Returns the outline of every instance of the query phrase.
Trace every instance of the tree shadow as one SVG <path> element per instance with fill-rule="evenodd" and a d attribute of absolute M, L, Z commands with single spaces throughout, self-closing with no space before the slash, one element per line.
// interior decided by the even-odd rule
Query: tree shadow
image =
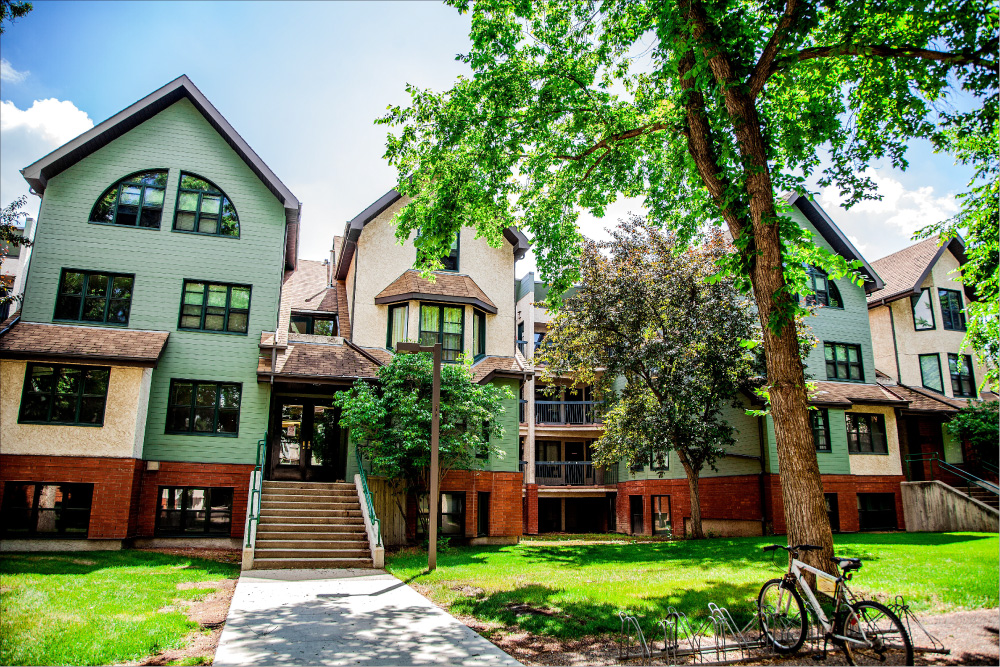
<path fill-rule="evenodd" d="M 223 578 L 233 578 L 239 575 L 239 565 L 219 562 L 214 560 L 135 550 L 115 551 L 39 552 L 5 552 L 0 555 L 0 573 L 7 575 L 85 575 L 109 568 L 142 568 L 171 567 L 188 570 L 199 570 L 206 574 Z"/>

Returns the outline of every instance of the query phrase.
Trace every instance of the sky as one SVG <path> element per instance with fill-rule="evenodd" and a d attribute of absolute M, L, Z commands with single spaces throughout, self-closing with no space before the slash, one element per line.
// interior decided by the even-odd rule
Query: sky
<path fill-rule="evenodd" d="M 345 223 L 394 186 L 397 173 L 383 158 L 387 127 L 373 125 L 389 105 L 407 104 L 406 84 L 443 91 L 469 69 L 454 57 L 468 49 L 469 18 L 438 2 L 56 2 L 35 0 L 33 12 L 9 25 L 0 40 L 0 206 L 29 191 L 19 170 L 180 75 L 186 73 L 303 204 L 300 257 L 322 260 Z M 818 201 L 869 261 L 907 247 L 914 230 L 957 213 L 956 194 L 963 191 L 971 173 L 947 156 L 933 154 L 927 142 L 914 142 L 909 151 L 910 168 L 904 173 L 879 163 L 869 166 L 883 199 L 844 210 L 835 191 L 816 189 Z M 603 220 L 581 215 L 581 230 L 590 237 L 604 238 L 617 217 L 641 210 L 641 201 L 624 201 L 611 206 Z M 531 252 L 516 265 L 517 276 L 535 268 Z M 37 212 L 38 197 L 30 196 L 28 212 Z"/>

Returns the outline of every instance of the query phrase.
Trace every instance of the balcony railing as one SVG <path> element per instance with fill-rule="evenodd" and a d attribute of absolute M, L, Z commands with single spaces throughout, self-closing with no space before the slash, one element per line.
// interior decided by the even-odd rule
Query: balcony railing
<path fill-rule="evenodd" d="M 593 401 L 539 401 L 535 400 L 535 418 L 537 424 L 586 425 L 603 423 L 595 408 L 597 403 Z"/>
<path fill-rule="evenodd" d="M 539 485 L 554 486 L 591 486 L 612 485 L 618 483 L 618 466 L 608 468 L 595 466 L 592 462 L 572 461 L 545 461 L 535 463 L 535 483 Z M 521 460 L 520 467 L 522 473 L 527 467 L 527 462 Z"/>

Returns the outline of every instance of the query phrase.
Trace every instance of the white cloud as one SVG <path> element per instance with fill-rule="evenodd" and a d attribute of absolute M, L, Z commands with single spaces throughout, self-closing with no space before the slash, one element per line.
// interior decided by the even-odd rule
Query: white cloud
<path fill-rule="evenodd" d="M 19 173 L 20 169 L 32 163 L 73 138 L 93 127 L 94 123 L 85 112 L 77 108 L 73 102 L 53 99 L 35 100 L 31 107 L 23 110 L 18 108 L 14 103 L 7 101 L 0 102 L 0 144 L 4 148 L 0 154 L 0 206 L 4 206 L 22 194 L 28 194 L 28 186 Z M 38 201 L 31 198 L 28 209 L 34 211 Z"/>
<path fill-rule="evenodd" d="M 22 83 L 30 73 L 29 71 L 19 71 L 14 68 L 8 60 L 4 59 L 0 59 L 0 81 L 12 83 Z"/>

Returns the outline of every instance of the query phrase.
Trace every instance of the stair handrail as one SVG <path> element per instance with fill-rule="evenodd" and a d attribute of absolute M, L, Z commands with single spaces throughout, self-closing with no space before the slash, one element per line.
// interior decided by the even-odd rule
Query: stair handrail
<path fill-rule="evenodd" d="M 263 469 L 267 439 L 266 437 L 258 441 L 257 445 L 256 460 L 252 478 L 252 483 L 248 500 L 248 519 L 245 534 L 245 548 L 252 548 L 256 532 L 256 527 L 259 523 L 263 476 Z"/>
<path fill-rule="evenodd" d="M 362 456 L 359 450 L 355 447 L 355 451 L 361 483 L 366 504 L 369 518 L 375 532 L 377 541 L 376 547 L 383 547 L 380 525 L 380 521 L 377 517 L 374 509 L 373 498 L 368 485 L 367 478 L 367 474 L 363 464 Z"/>
<path fill-rule="evenodd" d="M 965 480 L 971 485 L 974 484 L 979 487 L 1000 495 L 1000 487 L 993 483 L 982 479 L 943 460 L 935 454 L 924 454 L 922 455 L 912 456 L 907 458 L 907 462 L 930 462 L 937 461 L 939 467 Z"/>

